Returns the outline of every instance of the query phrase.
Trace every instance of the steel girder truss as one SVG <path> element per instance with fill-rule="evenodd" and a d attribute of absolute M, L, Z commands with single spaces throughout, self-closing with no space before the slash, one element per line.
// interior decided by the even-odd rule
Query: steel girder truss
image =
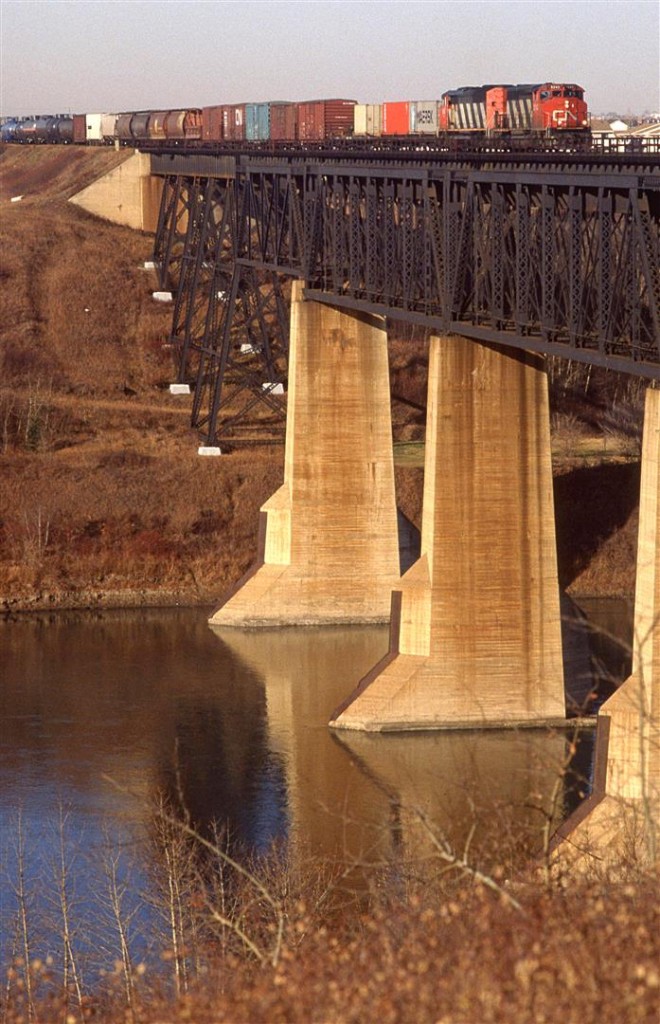
<path fill-rule="evenodd" d="M 283 410 L 272 388 L 285 380 L 288 320 L 280 282 L 283 275 L 303 278 L 309 298 L 422 324 L 441 333 L 455 332 L 482 342 L 526 348 L 657 379 L 660 375 L 660 174 L 588 170 L 488 170 L 382 166 L 371 162 L 326 164 L 297 158 L 270 160 L 251 155 L 236 162 L 235 173 L 214 177 L 166 176 L 155 253 L 163 283 L 174 280 L 176 289 L 171 339 L 177 352 L 179 380 L 194 384 L 193 424 L 206 432 L 209 443 L 238 430 L 238 424 L 255 405 L 269 404 L 274 415 Z M 242 410 L 227 407 L 235 388 L 246 390 L 248 401 Z"/>
<path fill-rule="evenodd" d="M 245 220 L 238 255 L 241 262 L 304 277 L 308 297 L 421 323 L 437 331 L 457 333 L 486 342 L 527 348 L 654 378 L 660 377 L 660 270 L 659 249 L 660 177 L 619 174 L 415 170 L 362 167 L 265 168 L 246 161 L 243 184 L 250 221 Z"/>
<path fill-rule="evenodd" d="M 285 422 L 284 388 L 288 345 L 288 314 L 279 275 L 237 263 L 237 191 L 235 179 L 173 175 L 165 178 L 154 254 L 162 287 L 173 287 L 174 305 L 170 341 L 176 357 L 177 382 L 190 384 L 193 395 L 192 425 L 202 431 L 209 446 L 224 440 L 249 440 L 248 414 L 259 408 L 260 441 L 266 432 L 273 440 L 282 436 Z"/>

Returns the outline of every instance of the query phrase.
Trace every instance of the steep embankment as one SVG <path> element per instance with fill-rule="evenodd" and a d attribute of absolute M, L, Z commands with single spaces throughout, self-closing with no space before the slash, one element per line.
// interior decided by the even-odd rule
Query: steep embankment
<path fill-rule="evenodd" d="M 42 204 L 49 201 L 67 199 L 126 160 L 131 151 L 93 148 L 53 146 L 19 146 L 3 144 L 0 148 L 0 202 L 4 202 L 14 196 L 23 195 L 23 202 Z"/>
<path fill-rule="evenodd" d="M 153 280 L 140 266 L 151 255 L 152 237 L 93 218 L 65 200 L 125 158 L 122 152 L 68 148 L 4 146 L 0 151 L 0 444 L 0 609 L 151 603 L 213 603 L 254 558 L 259 507 L 283 479 L 282 446 L 235 452 L 220 459 L 200 459 L 196 453 L 198 438 L 188 425 L 190 399 L 170 397 L 166 387 L 173 375 L 172 354 L 163 344 L 169 333 L 171 310 L 152 301 Z M 625 464 L 588 469 L 574 456 L 580 441 L 573 416 L 566 419 L 576 436 L 559 436 L 560 471 L 556 481 L 560 565 L 563 583 L 580 593 L 631 593 L 634 575 L 636 467 Z M 395 437 L 414 441 L 423 435 L 425 391 L 425 346 L 421 337 L 391 343 Z M 422 470 L 403 466 L 396 471 L 399 503 L 419 525 Z"/>
<path fill-rule="evenodd" d="M 151 254 L 153 238 L 91 217 L 65 200 L 124 158 L 113 151 L 5 146 L 0 153 L 0 309 L 0 456 L 2 464 L 0 499 L 0 609 L 132 603 L 213 602 L 253 558 L 259 505 L 281 482 L 281 453 L 236 453 L 220 460 L 201 460 L 196 453 L 198 438 L 189 428 L 190 400 L 170 397 L 166 386 L 173 377 L 172 353 L 165 345 L 172 311 L 152 301 L 153 278 L 140 267 Z"/>

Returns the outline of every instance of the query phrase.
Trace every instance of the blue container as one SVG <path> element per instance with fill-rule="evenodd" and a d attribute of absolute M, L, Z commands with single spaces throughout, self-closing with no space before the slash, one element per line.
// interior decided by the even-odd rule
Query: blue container
<path fill-rule="evenodd" d="M 266 102 L 264 103 L 247 103 L 245 109 L 245 138 L 249 140 L 268 140 L 270 136 L 270 104 Z"/>

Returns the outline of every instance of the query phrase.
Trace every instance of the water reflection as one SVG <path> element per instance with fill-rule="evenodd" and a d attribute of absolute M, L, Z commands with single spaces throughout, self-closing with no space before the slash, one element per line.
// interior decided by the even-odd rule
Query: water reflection
<path fill-rule="evenodd" d="M 159 793 L 185 806 L 200 829 L 217 820 L 233 847 L 261 851 L 280 839 L 299 863 L 311 855 L 341 860 L 351 884 L 359 885 L 363 864 L 386 864 L 402 852 L 413 858 L 429 853 L 428 820 L 460 849 L 475 822 L 474 855 L 483 856 L 505 836 L 513 847 L 532 848 L 545 815 L 565 813 L 566 794 L 554 785 L 570 754 L 565 735 L 554 733 L 447 733 L 383 736 L 331 732 L 326 725 L 332 710 L 388 648 L 387 629 L 379 627 L 255 631 L 209 630 L 203 609 L 28 617 L 0 624 L 0 931 L 7 943 L 15 901 L 8 881 L 16 867 L 17 808 L 21 808 L 31 882 L 58 856 L 60 804 L 67 810 L 67 839 L 78 853 L 76 885 L 80 902 L 92 916 L 95 895 L 102 889 L 108 851 L 117 848 L 134 855 L 130 878 L 134 890 L 145 890 L 156 852 L 150 827 L 151 810 Z M 584 775 L 590 770 L 590 747 L 578 747 Z"/>

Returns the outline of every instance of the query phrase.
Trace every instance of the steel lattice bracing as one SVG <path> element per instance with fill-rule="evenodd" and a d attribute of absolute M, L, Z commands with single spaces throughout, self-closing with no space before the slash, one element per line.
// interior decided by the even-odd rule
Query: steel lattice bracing
<path fill-rule="evenodd" d="M 169 176 L 165 181 L 156 250 L 161 285 L 174 288 L 174 307 L 170 340 L 175 352 L 178 382 L 191 384 L 193 392 L 192 424 L 203 432 L 211 445 L 219 439 L 218 421 L 222 420 L 222 437 L 240 438 L 248 412 L 259 405 L 262 425 L 268 423 L 271 433 L 283 430 L 285 413 L 284 400 L 278 395 L 286 375 L 288 319 L 279 276 L 241 265 L 236 261 L 237 241 L 236 183 L 230 178 Z"/>
<path fill-rule="evenodd" d="M 157 248 L 161 262 L 174 251 L 181 204 L 189 212 L 182 257 L 170 264 L 179 282 L 173 334 L 185 366 L 192 349 L 199 354 L 196 422 L 207 426 L 209 439 L 216 435 L 222 388 L 238 345 L 239 311 L 234 302 L 220 319 L 205 295 L 241 294 L 241 281 L 247 282 L 258 307 L 263 285 L 250 275 L 271 275 L 271 288 L 279 275 L 303 278 L 309 297 L 423 324 L 442 333 L 457 333 L 481 341 L 530 349 L 654 378 L 660 377 L 660 167 L 554 166 L 477 168 L 436 163 L 385 161 L 381 155 L 362 160 L 239 155 L 216 170 L 214 160 L 176 154 L 170 161 L 178 171 L 168 178 Z M 205 312 L 204 330 L 192 328 L 199 305 Z M 189 158 L 198 173 L 196 178 L 179 174 Z M 163 173 L 168 161 L 154 157 L 154 171 Z M 210 285 L 201 283 L 207 262 L 212 268 Z M 254 315 L 243 312 L 245 324 L 255 323 Z M 193 231 L 190 210 L 200 223 Z M 224 242 L 217 243 L 225 221 Z"/>
<path fill-rule="evenodd" d="M 313 174 L 269 173 L 248 164 L 243 185 L 250 197 L 251 225 L 241 238 L 238 260 L 303 276 L 313 297 L 423 323 L 427 326 L 485 341 L 528 348 L 654 377 L 660 376 L 660 265 L 658 255 L 659 186 L 647 186 L 640 176 L 498 172 L 435 172 L 431 169 L 390 174 L 385 170 L 328 168 Z"/>

